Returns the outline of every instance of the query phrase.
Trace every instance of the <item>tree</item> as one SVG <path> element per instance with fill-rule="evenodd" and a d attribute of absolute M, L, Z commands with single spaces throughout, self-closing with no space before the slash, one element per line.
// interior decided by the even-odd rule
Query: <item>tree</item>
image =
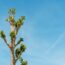
<path fill-rule="evenodd" d="M 21 38 L 17 41 L 19 42 L 16 42 L 16 37 L 18 33 L 19 30 L 23 24 L 25 19 L 25 16 L 21 16 L 16 22 L 15 17 L 16 10 L 13 8 L 11 9 L 9 9 L 8 13 L 9 15 L 7 19 L 5 20 L 10 23 L 11 31 L 10 30 L 10 35 L 11 41 L 10 39 L 11 42 L 9 44 L 6 38 L 6 36 L 4 32 L 2 31 L 0 31 L 0 36 L 4 41 L 10 50 L 11 54 L 11 65 L 16 65 L 17 61 L 19 60 L 21 64 L 22 65 L 27 65 L 27 61 L 23 60 L 22 56 L 21 56 L 24 51 L 25 51 L 26 47 L 23 43 L 24 39 L 23 41 L 23 38 Z"/>

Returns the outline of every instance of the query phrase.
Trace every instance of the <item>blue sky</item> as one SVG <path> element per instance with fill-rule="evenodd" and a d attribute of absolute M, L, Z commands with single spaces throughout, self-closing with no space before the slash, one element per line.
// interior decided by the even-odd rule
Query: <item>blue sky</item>
<path fill-rule="evenodd" d="M 19 32 L 17 40 L 18 39 L 20 38 L 18 37 L 22 37 L 20 36 L 24 37 L 24 43 L 26 44 L 27 48 L 26 52 L 23 54 L 23 58 L 27 60 L 28 60 L 28 65 L 65 65 L 65 0 L 0 0 L 0 30 L 4 30 L 7 36 L 9 42 L 10 40 L 10 39 L 8 35 L 9 31 L 10 31 L 10 27 L 8 23 L 6 22 L 5 21 L 6 17 L 7 19 L 8 14 L 7 12 L 9 8 L 16 8 L 16 19 L 20 17 L 21 15 L 25 15 L 26 17 L 25 24 L 24 22 L 23 28 L 22 26 Z M 10 65 L 10 52 L 8 48 L 5 44 L 3 40 L 1 38 L 0 41 L 0 64 L 3 65 Z M 19 65 L 19 62 L 16 64 Z"/>

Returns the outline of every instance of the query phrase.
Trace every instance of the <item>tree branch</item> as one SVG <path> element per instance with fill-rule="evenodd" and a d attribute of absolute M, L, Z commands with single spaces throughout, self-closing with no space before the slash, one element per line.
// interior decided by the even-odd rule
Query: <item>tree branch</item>
<path fill-rule="evenodd" d="M 7 42 L 6 38 L 3 39 L 6 45 L 10 48 L 8 43 Z"/>
<path fill-rule="evenodd" d="M 19 45 L 23 40 L 23 38 L 20 38 L 16 45 L 15 46 L 15 47 Z"/>
<path fill-rule="evenodd" d="M 15 59 L 15 64 L 21 56 L 21 55 Z"/>
<path fill-rule="evenodd" d="M 25 19 L 25 16 L 21 16 L 17 21 L 16 23 L 15 21 L 15 25 L 16 33 L 17 34 L 20 28 L 23 24 Z"/>
<path fill-rule="evenodd" d="M 4 41 L 9 48 L 9 44 L 7 42 L 5 33 L 2 31 L 0 31 L 0 36 Z"/>

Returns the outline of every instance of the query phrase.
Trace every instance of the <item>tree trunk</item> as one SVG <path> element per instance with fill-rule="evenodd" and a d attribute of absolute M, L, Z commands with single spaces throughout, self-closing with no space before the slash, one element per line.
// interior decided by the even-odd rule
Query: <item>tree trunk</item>
<path fill-rule="evenodd" d="M 15 65 L 15 58 L 14 53 L 14 49 L 12 47 L 11 52 L 11 65 Z"/>
<path fill-rule="evenodd" d="M 10 47 L 11 51 L 11 65 L 15 65 L 16 63 L 15 62 L 15 58 L 14 51 L 15 41 L 16 37 L 15 37 L 11 39 L 11 49 Z M 13 23 L 12 21 L 10 22 L 11 26 L 11 32 L 14 31 L 15 31 L 14 21 Z"/>

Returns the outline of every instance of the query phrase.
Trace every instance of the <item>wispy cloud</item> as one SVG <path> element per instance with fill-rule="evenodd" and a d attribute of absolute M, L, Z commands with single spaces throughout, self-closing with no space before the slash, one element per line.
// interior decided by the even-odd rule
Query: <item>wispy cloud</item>
<path fill-rule="evenodd" d="M 49 53 L 50 53 L 50 51 L 54 49 L 62 40 L 65 35 L 65 31 L 62 33 L 61 33 L 57 40 L 53 43 L 51 47 L 49 48 L 48 49 L 45 53 L 45 55 Z"/>

